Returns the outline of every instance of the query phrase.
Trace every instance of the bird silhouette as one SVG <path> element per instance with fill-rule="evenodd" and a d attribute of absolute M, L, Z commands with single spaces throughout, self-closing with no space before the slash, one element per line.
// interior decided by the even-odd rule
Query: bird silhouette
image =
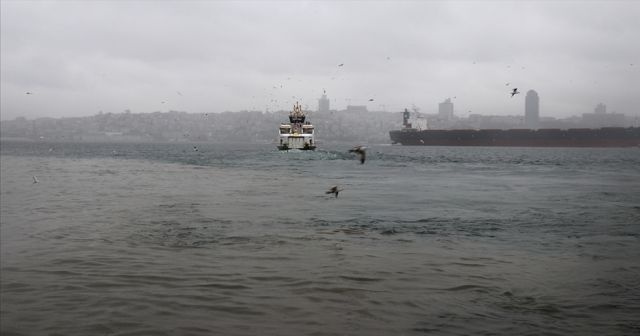
<path fill-rule="evenodd" d="M 364 164 L 366 157 L 366 150 L 365 152 L 366 147 L 361 146 L 357 146 L 349 150 L 349 152 L 358 154 L 359 155 L 361 164 Z"/>
<path fill-rule="evenodd" d="M 369 98 L 369 101 L 373 101 L 375 100 L 371 98 L 370 100 Z"/>
<path fill-rule="evenodd" d="M 339 189 L 339 186 L 335 185 L 337 186 L 332 186 L 329 190 L 324 193 L 329 194 L 334 194 L 337 199 L 339 192 L 343 190 L 344 189 Z"/>
<path fill-rule="evenodd" d="M 517 88 L 514 88 L 511 93 L 511 97 L 512 97 L 516 94 L 518 94 L 521 92 L 517 91 Z"/>
<path fill-rule="evenodd" d="M 34 94 L 31 92 L 26 92 L 25 94 L 30 95 Z"/>
<path fill-rule="evenodd" d="M 342 63 L 337 66 L 341 67 L 345 64 L 343 63 Z"/>
<path fill-rule="evenodd" d="M 39 183 L 39 181 L 37 177 L 38 176 L 33 175 L 33 182 L 34 184 Z"/>

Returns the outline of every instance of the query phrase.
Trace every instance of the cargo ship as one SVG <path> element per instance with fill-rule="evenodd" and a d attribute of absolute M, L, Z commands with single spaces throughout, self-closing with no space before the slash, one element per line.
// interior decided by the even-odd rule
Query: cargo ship
<path fill-rule="evenodd" d="M 635 147 L 640 146 L 640 127 L 613 127 L 591 128 L 553 129 L 472 129 L 436 130 L 432 129 L 418 130 L 409 123 L 410 114 L 406 108 L 403 114 L 403 128 L 399 130 L 393 130 L 389 132 L 392 144 L 427 146 L 502 146 L 525 147 Z"/>

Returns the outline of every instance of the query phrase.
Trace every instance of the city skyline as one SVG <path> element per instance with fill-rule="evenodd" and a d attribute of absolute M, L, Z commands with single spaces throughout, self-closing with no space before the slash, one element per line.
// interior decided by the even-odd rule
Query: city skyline
<path fill-rule="evenodd" d="M 562 2 L 321 2 L 146 2 L 83 2 L 50 1 L 32 2 L 2 1 L 1 5 L 1 48 L 0 119 L 85 116 L 129 110 L 137 114 L 171 110 L 198 113 L 251 110 L 266 111 L 288 110 L 296 101 L 313 108 L 324 91 L 329 93 L 331 109 L 341 110 L 349 106 L 366 106 L 369 111 L 398 111 L 415 106 L 428 113 L 438 103 L 449 96 L 456 105 L 458 115 L 520 115 L 524 101 L 524 94 L 511 98 L 508 92 L 517 87 L 523 94 L 532 88 L 544 96 L 545 116 L 563 118 L 590 112 L 598 102 L 605 102 L 610 110 L 632 116 L 640 115 L 640 99 L 634 91 L 640 84 L 640 47 L 634 41 L 639 30 L 640 3 L 623 1 Z"/>

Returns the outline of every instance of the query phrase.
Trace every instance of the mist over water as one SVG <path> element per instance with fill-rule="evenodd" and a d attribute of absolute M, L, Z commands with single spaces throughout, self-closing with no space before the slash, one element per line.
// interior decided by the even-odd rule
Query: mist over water
<path fill-rule="evenodd" d="M 350 145 L 328 145 L 315 152 L 278 152 L 273 145 L 43 143 L 39 142 L 1 142 L 0 329 L 3 335 L 55 334 L 60 335 L 358 335 L 421 334 L 626 335 L 640 332 L 640 225 L 640 153 L 639 149 L 406 147 L 370 145 L 364 166 L 348 151 Z M 338 198 L 323 193 L 334 184 L 344 188 Z"/>

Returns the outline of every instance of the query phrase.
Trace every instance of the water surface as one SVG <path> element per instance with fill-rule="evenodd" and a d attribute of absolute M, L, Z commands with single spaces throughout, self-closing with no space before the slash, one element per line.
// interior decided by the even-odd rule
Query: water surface
<path fill-rule="evenodd" d="M 0 282 L 2 335 L 390 335 L 464 335 L 475 334 L 568 335 L 627 335 L 640 333 L 640 154 L 639 149 L 406 147 L 371 145 L 364 166 L 342 145 L 327 146 L 315 152 L 278 152 L 273 146 L 226 144 L 108 144 L 1 142 Z M 334 184 L 345 189 L 337 199 L 323 192 Z"/>

